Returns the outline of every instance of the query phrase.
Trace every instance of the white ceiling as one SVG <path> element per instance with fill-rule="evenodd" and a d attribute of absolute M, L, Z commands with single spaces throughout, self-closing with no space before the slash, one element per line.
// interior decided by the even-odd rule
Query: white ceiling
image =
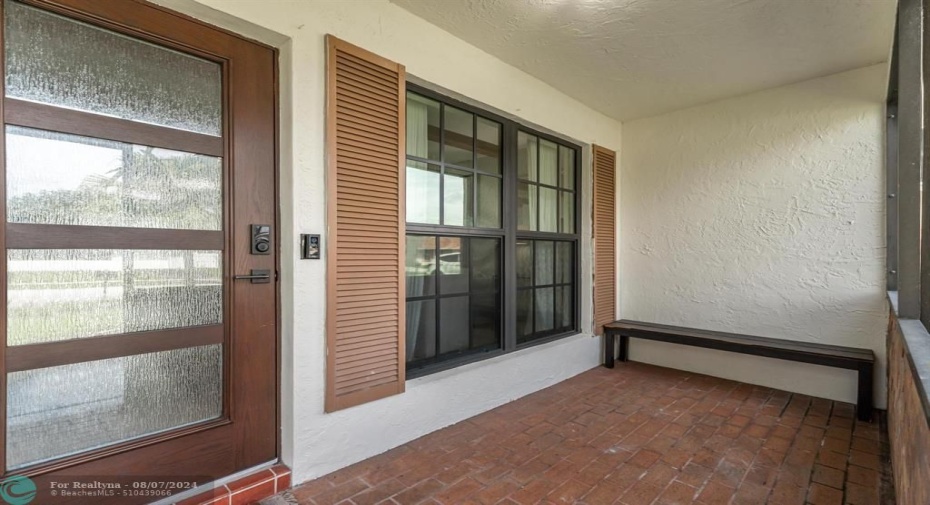
<path fill-rule="evenodd" d="M 642 117 L 886 61 L 892 39 L 896 0 L 390 0 L 396 4 L 598 110 L 621 121 Z"/>

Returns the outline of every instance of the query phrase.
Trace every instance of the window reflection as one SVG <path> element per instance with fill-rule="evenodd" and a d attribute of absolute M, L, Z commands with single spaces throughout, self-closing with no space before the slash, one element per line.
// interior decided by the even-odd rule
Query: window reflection
<path fill-rule="evenodd" d="M 439 255 L 440 275 L 440 290 L 442 294 L 464 293 L 469 291 L 469 273 L 468 264 L 463 262 L 463 258 L 467 256 L 467 250 L 463 250 L 463 245 L 469 240 L 457 237 L 442 237 L 439 239 L 440 245 Z"/>
<path fill-rule="evenodd" d="M 416 297 L 432 295 L 436 293 L 435 264 L 436 237 L 407 236 L 406 243 L 406 291 L 408 297 Z"/>
<path fill-rule="evenodd" d="M 501 127 L 498 123 L 479 117 L 477 120 L 477 161 L 479 170 L 495 174 L 499 174 L 501 170 L 500 145 Z"/>
<path fill-rule="evenodd" d="M 575 233 L 575 207 L 576 203 L 575 184 L 576 171 L 575 166 L 576 153 L 574 149 L 522 132 L 518 132 L 517 143 L 517 226 L 518 230 L 571 234 Z"/>
<path fill-rule="evenodd" d="M 564 335 L 577 329 L 577 308 L 575 256 L 577 225 L 577 149 L 548 135 L 522 131 L 520 125 L 504 120 L 495 121 L 482 116 L 483 112 L 461 104 L 454 105 L 438 95 L 423 90 L 424 96 L 408 92 L 407 109 L 407 232 L 407 349 L 408 371 L 464 354 L 504 347 L 502 329 L 505 313 L 516 319 L 517 345 L 543 338 Z M 516 266 L 509 279 L 516 280 L 516 299 L 502 299 L 504 256 Z M 506 212 L 516 212 L 516 237 L 502 229 Z M 501 245 L 514 239 L 516 248 L 505 251 Z M 515 184 L 503 182 L 505 177 L 516 175 Z"/>
<path fill-rule="evenodd" d="M 7 253 L 8 284 L 7 345 L 24 345 L 116 334 L 222 323 L 222 257 L 220 251 L 21 249 L 10 249 Z"/>
<path fill-rule="evenodd" d="M 413 224 L 424 224 L 463 227 L 501 228 L 502 158 L 501 154 L 502 124 L 417 94 L 407 92 L 406 139 L 407 168 L 406 173 L 406 222 Z"/>
<path fill-rule="evenodd" d="M 445 129 L 445 162 L 468 168 L 473 168 L 474 142 L 474 116 L 470 113 L 445 105 L 444 109 L 445 113 L 444 119 Z"/>
<path fill-rule="evenodd" d="M 440 160 L 439 148 L 440 104 L 433 100 L 411 93 L 407 93 L 406 126 L 406 155 L 427 159 L 434 160 Z"/>
<path fill-rule="evenodd" d="M 444 203 L 444 213 L 443 224 L 454 226 L 473 226 L 473 204 L 474 200 L 473 191 L 473 182 L 474 176 L 472 172 L 446 168 L 443 181 Z"/>
<path fill-rule="evenodd" d="M 440 168 L 435 165 L 408 160 L 406 175 L 406 221 L 412 223 L 439 224 L 440 220 L 439 204 L 440 200 Z"/>
<path fill-rule="evenodd" d="M 407 288 L 407 361 L 415 365 L 428 363 L 438 358 L 460 353 L 501 348 L 501 306 L 500 302 L 501 276 L 501 251 L 499 238 L 408 235 L 406 262 Z"/>
<path fill-rule="evenodd" d="M 517 343 L 525 343 L 538 339 L 565 333 L 575 329 L 574 268 L 574 243 L 566 241 L 518 240 L 515 254 L 517 273 Z"/>
<path fill-rule="evenodd" d="M 214 157 L 16 126 L 6 126 L 7 218 L 9 222 L 22 223 L 175 229 L 222 230 L 222 159 Z"/>

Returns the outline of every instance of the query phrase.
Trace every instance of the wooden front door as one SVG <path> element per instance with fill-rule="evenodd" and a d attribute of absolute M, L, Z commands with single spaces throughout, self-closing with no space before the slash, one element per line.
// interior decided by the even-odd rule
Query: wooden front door
<path fill-rule="evenodd" d="M 7 257 L 1 263 L 4 350 L 2 452 L 4 477 L 25 476 L 37 485 L 36 503 L 150 503 L 167 493 L 146 491 L 154 486 L 179 490 L 277 459 L 277 297 L 275 51 L 150 4 L 129 0 L 3 0 L 3 128 L 0 142 L 3 164 L 3 237 Z M 80 481 L 113 482 L 118 478 L 130 492 L 48 494 L 52 483 Z"/>

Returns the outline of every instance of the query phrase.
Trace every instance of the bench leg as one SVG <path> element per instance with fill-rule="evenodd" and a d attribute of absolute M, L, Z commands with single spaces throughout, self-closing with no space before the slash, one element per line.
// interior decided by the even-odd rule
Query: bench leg
<path fill-rule="evenodd" d="M 873 408 L 873 365 L 870 363 L 859 365 L 858 376 L 858 389 L 857 416 L 860 421 L 871 421 Z"/>
<path fill-rule="evenodd" d="M 622 362 L 627 362 L 629 355 L 629 337 L 621 334 L 620 339 L 620 353 L 619 360 Z"/>
<path fill-rule="evenodd" d="M 604 366 L 607 368 L 614 368 L 615 355 L 616 349 L 616 336 L 613 332 L 605 331 L 605 355 Z"/>

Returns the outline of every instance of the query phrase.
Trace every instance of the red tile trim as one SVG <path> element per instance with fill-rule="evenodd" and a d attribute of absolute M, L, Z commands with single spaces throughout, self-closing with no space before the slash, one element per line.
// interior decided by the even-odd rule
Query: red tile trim
<path fill-rule="evenodd" d="M 291 485 L 291 474 L 283 475 L 277 478 L 276 487 L 276 492 L 279 493 L 285 490 L 290 489 Z"/>
<path fill-rule="evenodd" d="M 279 493 L 290 488 L 291 486 L 291 470 L 285 465 L 277 465 L 271 468 L 271 471 L 276 475 L 275 492 Z"/>
<path fill-rule="evenodd" d="M 273 474 L 269 478 L 240 489 L 235 490 L 230 496 L 230 505 L 248 505 L 253 504 L 263 499 L 274 495 L 276 481 Z"/>
<path fill-rule="evenodd" d="M 277 465 L 272 468 L 261 470 L 232 482 L 201 494 L 178 502 L 177 505 L 244 505 L 256 503 L 263 499 L 274 495 L 290 487 L 291 477 L 290 469 L 284 465 Z"/>

